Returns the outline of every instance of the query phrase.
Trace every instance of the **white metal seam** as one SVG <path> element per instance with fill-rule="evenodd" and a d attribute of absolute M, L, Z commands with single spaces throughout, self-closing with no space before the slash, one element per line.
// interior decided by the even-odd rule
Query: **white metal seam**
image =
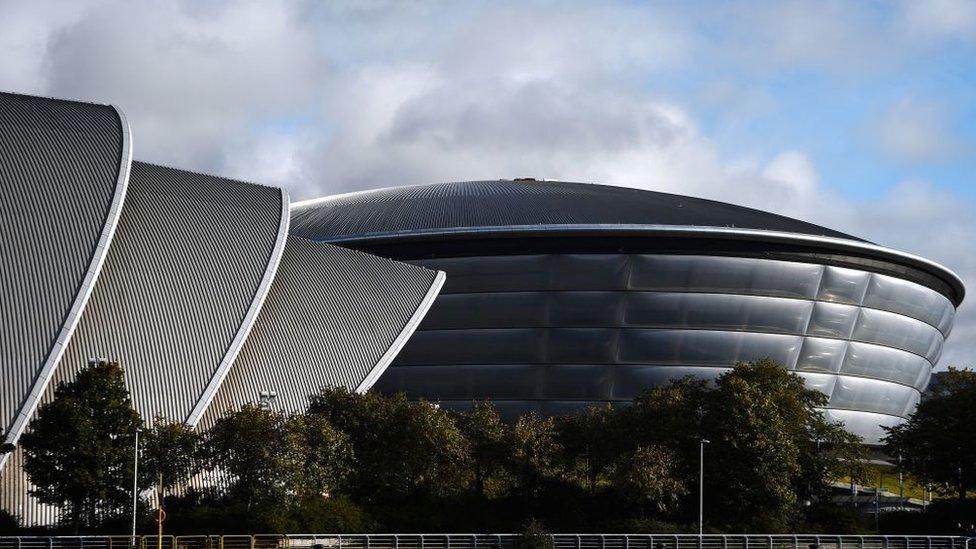
<path fill-rule="evenodd" d="M 132 159 L 132 135 L 128 120 L 121 108 L 112 106 L 119 118 L 122 142 L 119 168 L 114 195 L 105 222 L 90 263 L 80 288 L 50 351 L 36 378 L 29 394 L 7 434 L 6 443 L 15 444 L 26 429 L 27 424 L 37 407 L 70 340 L 84 311 L 106 258 L 118 224 L 127 190 Z M 10 453 L 0 456 L 0 471 L 5 464 Z"/>
<path fill-rule="evenodd" d="M 427 293 L 421 301 L 418 307 L 395 340 L 355 390 L 356 393 L 363 393 L 369 390 L 385 371 L 412 335 L 431 307 L 443 286 L 447 275 L 442 271 L 437 271 L 434 280 Z"/>
<path fill-rule="evenodd" d="M 281 210 L 279 228 L 272 253 L 264 274 L 250 306 L 235 337 L 207 386 L 185 421 L 186 425 L 194 428 L 206 411 L 232 367 L 235 360 L 243 347 L 258 316 L 274 280 L 287 242 L 290 219 L 289 196 L 286 190 L 281 189 Z"/>

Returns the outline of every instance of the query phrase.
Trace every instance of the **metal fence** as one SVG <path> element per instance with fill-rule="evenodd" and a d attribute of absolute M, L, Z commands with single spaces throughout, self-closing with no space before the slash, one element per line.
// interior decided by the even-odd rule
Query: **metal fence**
<path fill-rule="evenodd" d="M 0 536 L 0 549 L 339 549 L 517 549 L 519 534 L 371 534 L 367 535 L 337 534 L 302 534 L 298 535 L 254 535 L 136 536 Z M 839 535 L 694 535 L 639 534 L 551 534 L 553 549 L 976 549 L 976 538 L 956 536 L 861 536 Z"/>

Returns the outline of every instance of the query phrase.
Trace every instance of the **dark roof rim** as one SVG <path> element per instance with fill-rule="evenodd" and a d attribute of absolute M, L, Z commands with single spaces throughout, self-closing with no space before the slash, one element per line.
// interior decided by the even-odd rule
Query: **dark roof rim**
<path fill-rule="evenodd" d="M 815 245 L 882 258 L 930 273 L 948 284 L 956 296 L 948 296 L 957 308 L 965 299 L 965 286 L 960 277 L 950 269 L 938 263 L 917 255 L 864 241 L 781 231 L 723 227 L 638 224 L 552 224 L 548 225 L 520 225 L 425 229 L 368 233 L 327 238 L 320 241 L 336 244 L 430 240 L 440 240 L 473 236 L 481 238 L 497 237 L 506 238 L 533 236 L 578 236 L 586 234 L 605 234 L 644 236 L 654 235 L 680 238 L 704 236 L 723 239 Z"/>

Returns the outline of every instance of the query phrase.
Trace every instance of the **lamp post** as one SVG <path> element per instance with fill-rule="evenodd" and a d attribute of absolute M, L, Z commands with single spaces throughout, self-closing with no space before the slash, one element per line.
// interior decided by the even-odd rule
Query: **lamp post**
<path fill-rule="evenodd" d="M 133 482 L 132 493 L 132 543 L 135 547 L 136 534 L 137 512 L 138 486 L 138 469 L 139 447 L 139 429 L 136 429 L 135 435 L 134 456 Z"/>
<path fill-rule="evenodd" d="M 699 503 L 698 531 L 700 537 L 703 533 L 703 504 L 704 482 L 704 446 L 709 443 L 709 440 L 702 438 L 700 440 L 700 462 Z"/>

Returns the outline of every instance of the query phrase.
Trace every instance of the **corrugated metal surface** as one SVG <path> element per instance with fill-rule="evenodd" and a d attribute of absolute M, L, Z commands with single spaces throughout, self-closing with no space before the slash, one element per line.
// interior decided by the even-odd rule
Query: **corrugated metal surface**
<path fill-rule="evenodd" d="M 292 233 L 314 240 L 327 240 L 356 235 L 449 228 L 576 224 L 635 224 L 751 228 L 858 240 L 845 234 L 809 223 L 770 213 L 725 203 L 678 195 L 605 185 L 548 181 L 519 181 L 497 180 L 446 183 L 398 187 L 334 196 L 296 204 L 292 211 Z"/>
<path fill-rule="evenodd" d="M 41 402 L 50 401 L 57 383 L 71 380 L 92 356 L 118 359 L 123 366 L 134 405 L 148 423 L 157 415 L 184 421 L 219 371 L 236 356 L 266 294 L 287 238 L 287 196 L 279 189 L 135 162 L 132 167 L 129 189 L 115 239 L 84 314 Z M 40 504 L 28 495 L 29 486 L 20 466 L 23 454 L 17 450 L 0 477 L 3 507 L 21 516 L 25 524 L 48 524 L 57 519 L 57 510 Z"/>
<path fill-rule="evenodd" d="M 133 166 L 128 194 L 116 238 L 85 313 L 55 375 L 56 381 L 70 380 L 91 356 L 117 359 L 125 371 L 134 406 L 148 422 L 157 414 L 184 421 L 208 384 L 236 336 L 255 297 L 279 237 L 282 211 L 282 190 L 136 162 Z M 54 384 L 50 385 L 46 399 L 53 395 Z"/>
<path fill-rule="evenodd" d="M 444 279 L 441 273 L 325 244 L 314 243 L 298 237 L 289 237 L 276 277 L 263 307 L 247 341 L 199 426 L 206 429 L 219 416 L 248 402 L 257 402 L 261 391 L 276 392 L 272 405 L 276 410 L 297 411 L 307 406 L 307 397 L 325 386 L 344 386 L 350 389 L 363 389 L 364 380 L 378 378 L 377 365 L 381 369 L 390 361 L 430 306 Z"/>
<path fill-rule="evenodd" d="M 61 346 L 71 333 L 105 253 L 124 193 L 129 154 L 125 123 L 113 107 L 0 93 L 0 219 L 0 240 L 3 244 L 0 273 L 0 352 L 3 381 L 0 385 L 0 426 L 13 440 L 18 434 L 12 425 L 32 392 L 40 394 L 46 376 L 40 375 L 53 369 Z"/>

